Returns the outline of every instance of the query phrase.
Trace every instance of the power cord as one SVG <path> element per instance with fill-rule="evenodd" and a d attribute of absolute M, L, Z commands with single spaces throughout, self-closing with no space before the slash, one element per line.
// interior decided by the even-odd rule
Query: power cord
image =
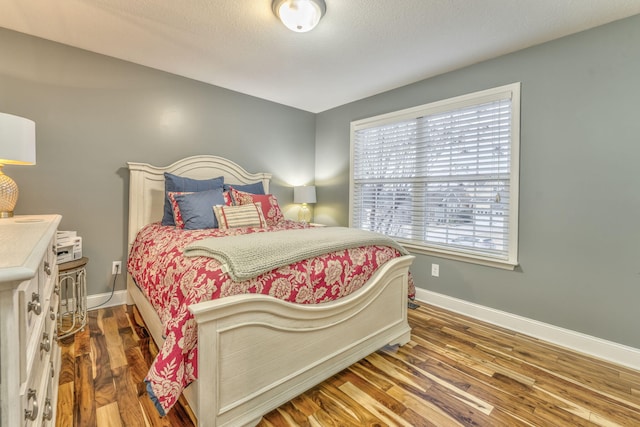
<path fill-rule="evenodd" d="M 110 295 L 107 300 L 97 305 L 87 308 L 87 310 L 92 310 L 96 308 L 100 307 L 108 303 L 112 298 L 114 294 L 115 289 L 116 279 L 120 273 L 117 273 L 112 276 L 114 276 L 113 280 L 112 289 Z"/>

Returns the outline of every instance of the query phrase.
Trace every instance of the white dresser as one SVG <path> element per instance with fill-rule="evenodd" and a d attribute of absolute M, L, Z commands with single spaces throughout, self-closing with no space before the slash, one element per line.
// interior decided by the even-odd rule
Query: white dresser
<path fill-rule="evenodd" d="M 55 245 L 56 231 L 61 219 L 60 215 L 34 215 L 0 219 L 0 416 L 0 426 L 54 426 L 60 363 L 60 351 L 56 339 L 56 317 L 58 310 L 58 293 Z"/>

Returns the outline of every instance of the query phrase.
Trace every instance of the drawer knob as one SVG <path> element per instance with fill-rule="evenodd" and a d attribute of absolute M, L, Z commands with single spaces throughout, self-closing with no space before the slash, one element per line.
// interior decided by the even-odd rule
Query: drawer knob
<path fill-rule="evenodd" d="M 48 261 L 45 261 L 44 264 L 44 270 L 47 275 L 51 275 L 51 269 L 50 265 Z"/>
<path fill-rule="evenodd" d="M 33 402 L 31 411 L 26 409 L 25 408 L 25 412 L 24 416 L 25 420 L 33 421 L 36 420 L 38 413 L 38 404 L 36 396 L 36 390 L 29 388 L 27 396 L 27 406 L 32 399 Z"/>
<path fill-rule="evenodd" d="M 47 421 L 52 419 L 53 411 L 50 398 L 46 398 L 43 410 L 43 420 Z"/>
<path fill-rule="evenodd" d="M 53 307 L 50 307 L 50 315 L 49 315 L 51 320 L 54 321 L 56 320 L 56 313 L 54 311 Z"/>
<path fill-rule="evenodd" d="M 46 332 L 44 332 L 42 336 L 42 340 L 40 344 L 40 350 L 44 350 L 45 352 L 49 352 L 51 348 L 51 342 L 50 344 L 49 334 Z"/>
<path fill-rule="evenodd" d="M 36 315 L 40 315 L 42 310 L 42 308 L 39 299 L 39 294 L 34 292 L 33 294 L 32 292 L 32 299 L 33 300 L 28 303 L 28 312 L 33 311 Z"/>

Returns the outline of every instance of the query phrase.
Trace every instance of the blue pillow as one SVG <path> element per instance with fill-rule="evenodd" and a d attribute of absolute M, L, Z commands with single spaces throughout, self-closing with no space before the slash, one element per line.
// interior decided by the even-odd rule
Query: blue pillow
<path fill-rule="evenodd" d="M 224 191 L 229 191 L 232 186 L 236 190 L 254 194 L 264 195 L 265 193 L 264 187 L 262 181 L 248 184 L 224 184 Z"/>
<path fill-rule="evenodd" d="M 177 203 L 184 223 L 184 229 L 194 230 L 197 229 L 218 228 L 218 222 L 214 215 L 213 206 L 225 204 L 222 187 L 217 189 L 183 194 L 176 194 L 173 196 Z"/>
<path fill-rule="evenodd" d="M 223 188 L 224 180 L 222 176 L 215 178 L 203 180 L 192 179 L 175 175 L 166 172 L 164 173 L 165 181 L 165 191 L 164 212 L 161 224 L 164 225 L 175 225 L 171 204 L 168 198 L 168 192 L 198 192 Z"/>

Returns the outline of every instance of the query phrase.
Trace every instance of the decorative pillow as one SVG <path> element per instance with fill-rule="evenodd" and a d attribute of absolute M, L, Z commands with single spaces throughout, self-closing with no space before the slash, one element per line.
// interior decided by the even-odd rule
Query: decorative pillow
<path fill-rule="evenodd" d="M 223 203 L 227 206 L 229 206 L 233 205 L 233 201 L 230 192 L 225 190 L 223 193 L 223 195 L 225 203 Z"/>
<path fill-rule="evenodd" d="M 171 203 L 168 197 L 168 192 L 198 192 L 223 188 L 224 180 L 222 176 L 215 178 L 203 180 L 199 180 L 183 177 L 165 172 L 164 174 L 165 180 L 165 191 L 164 212 L 162 220 L 162 225 L 175 225 L 173 217 L 173 212 Z"/>
<path fill-rule="evenodd" d="M 184 221 L 181 214 L 178 203 L 175 198 L 176 195 L 193 194 L 189 192 L 167 192 L 167 196 L 169 199 L 172 209 L 174 222 L 176 227 L 182 229 L 184 228 Z"/>
<path fill-rule="evenodd" d="M 241 205 L 257 203 L 261 203 L 263 214 L 269 226 L 275 225 L 284 219 L 284 216 L 274 195 L 270 194 L 262 195 L 246 193 L 246 192 L 239 191 L 233 186 L 231 190 L 232 197 L 236 205 Z"/>
<path fill-rule="evenodd" d="M 263 183 L 262 181 L 252 183 L 248 184 L 224 184 L 224 191 L 230 191 L 232 187 L 239 191 L 243 191 L 248 193 L 257 194 L 265 194 Z"/>
<path fill-rule="evenodd" d="M 243 227 L 258 227 L 262 228 L 266 226 L 266 222 L 262 213 L 262 209 L 259 203 L 236 206 L 221 206 L 219 205 L 213 206 L 213 211 L 218 222 L 220 229 Z"/>
<path fill-rule="evenodd" d="M 224 204 L 224 199 L 222 187 L 212 190 L 180 194 L 174 193 L 173 197 L 178 205 L 181 220 L 184 224 L 182 228 L 190 230 L 213 228 L 218 228 L 218 223 L 213 213 L 212 207 L 215 205 L 220 205 Z"/>
<path fill-rule="evenodd" d="M 168 197 L 172 206 L 173 216 L 176 228 L 184 229 L 185 225 L 184 220 L 177 201 L 176 200 L 175 195 L 194 194 L 191 192 L 168 192 Z M 232 206 L 232 201 L 229 192 L 223 192 L 224 204 L 227 206 Z"/>

